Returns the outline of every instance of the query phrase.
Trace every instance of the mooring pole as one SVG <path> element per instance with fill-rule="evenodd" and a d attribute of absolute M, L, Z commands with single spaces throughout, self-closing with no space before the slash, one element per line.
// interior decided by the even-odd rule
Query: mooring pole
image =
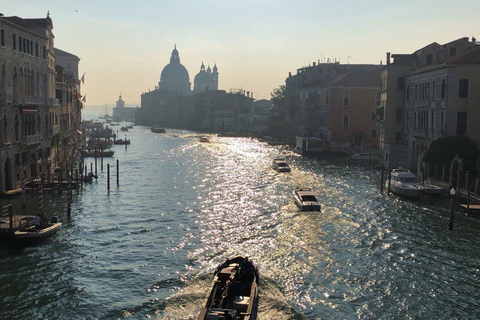
<path fill-rule="evenodd" d="M 67 199 L 67 214 L 69 215 L 71 214 L 72 196 L 72 181 L 71 177 L 68 181 Z"/>
<path fill-rule="evenodd" d="M 109 192 L 110 188 L 110 165 L 111 164 L 107 163 L 107 189 Z"/>
<path fill-rule="evenodd" d="M 380 192 L 383 193 L 383 189 L 384 173 L 384 166 L 382 166 L 381 173 L 380 189 Z"/>
<path fill-rule="evenodd" d="M 449 192 L 450 196 L 450 211 L 449 230 L 452 231 L 453 231 L 454 218 L 455 204 L 455 198 L 456 192 L 454 188 L 452 186 Z"/>
<path fill-rule="evenodd" d="M 21 176 L 21 180 L 22 196 L 22 208 L 25 208 L 26 207 L 25 194 L 25 176 L 23 173 Z"/>
<path fill-rule="evenodd" d="M 119 185 L 119 162 L 118 157 L 116 161 L 117 169 L 116 175 L 117 183 L 117 188 Z"/>

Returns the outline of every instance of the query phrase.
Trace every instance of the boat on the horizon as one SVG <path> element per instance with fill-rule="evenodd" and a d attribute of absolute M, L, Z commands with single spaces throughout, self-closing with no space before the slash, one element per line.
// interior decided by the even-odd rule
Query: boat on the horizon
<path fill-rule="evenodd" d="M 214 274 L 213 285 L 207 299 L 206 303 L 202 308 L 196 320 L 255 320 L 257 316 L 258 300 L 258 287 L 259 275 L 257 267 L 245 256 L 239 255 L 225 261 L 224 263 L 220 264 Z"/>
<path fill-rule="evenodd" d="M 130 140 L 128 139 L 129 140 L 117 139 L 119 140 L 115 140 L 113 143 L 113 144 L 118 145 L 123 145 L 128 144 L 126 145 L 130 144 Z"/>
<path fill-rule="evenodd" d="M 164 133 L 167 131 L 163 128 L 158 126 L 152 126 L 151 129 L 152 132 L 157 133 Z"/>
<path fill-rule="evenodd" d="M 114 155 L 114 151 L 108 150 L 85 150 L 81 150 L 80 152 L 83 158 L 84 157 L 111 157 Z"/>

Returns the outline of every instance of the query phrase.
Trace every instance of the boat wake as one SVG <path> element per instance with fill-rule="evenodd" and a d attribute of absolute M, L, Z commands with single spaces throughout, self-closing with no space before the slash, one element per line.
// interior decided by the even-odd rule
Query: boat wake
<path fill-rule="evenodd" d="M 165 299 L 160 301 L 153 299 L 138 309 L 142 310 L 132 310 L 128 312 L 122 312 L 126 318 L 134 317 L 141 313 L 151 319 L 176 320 L 180 319 L 191 320 L 196 320 L 201 308 L 205 303 L 208 294 L 212 284 L 213 273 L 202 273 L 187 282 L 185 286 L 175 293 Z M 307 320 L 308 318 L 300 313 L 287 302 L 277 282 L 272 279 L 260 275 L 258 313 L 257 320 Z"/>
<path fill-rule="evenodd" d="M 213 273 L 206 274 L 204 272 L 188 282 L 184 288 L 164 300 L 157 303 L 154 308 L 154 317 L 152 314 L 152 319 L 197 319 L 200 308 L 204 305 L 212 283 Z M 276 281 L 272 279 L 260 275 L 259 291 L 258 314 L 257 320 L 283 320 L 292 319 L 303 320 L 309 319 L 297 311 L 287 302 L 283 294 Z"/>

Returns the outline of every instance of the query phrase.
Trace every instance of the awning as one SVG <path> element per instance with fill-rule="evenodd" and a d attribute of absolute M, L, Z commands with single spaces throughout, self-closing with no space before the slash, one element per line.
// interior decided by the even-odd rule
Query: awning
<path fill-rule="evenodd" d="M 22 110 L 22 114 L 36 114 L 40 111 L 36 108 L 26 107 L 23 107 Z"/>

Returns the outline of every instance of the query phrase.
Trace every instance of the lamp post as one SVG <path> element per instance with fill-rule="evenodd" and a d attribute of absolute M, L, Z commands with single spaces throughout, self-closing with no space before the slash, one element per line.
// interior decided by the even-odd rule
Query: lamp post
<path fill-rule="evenodd" d="M 449 230 L 452 231 L 453 231 L 454 216 L 455 202 L 455 198 L 456 192 L 454 188 L 452 187 L 449 192 L 450 196 L 450 211 Z"/>

